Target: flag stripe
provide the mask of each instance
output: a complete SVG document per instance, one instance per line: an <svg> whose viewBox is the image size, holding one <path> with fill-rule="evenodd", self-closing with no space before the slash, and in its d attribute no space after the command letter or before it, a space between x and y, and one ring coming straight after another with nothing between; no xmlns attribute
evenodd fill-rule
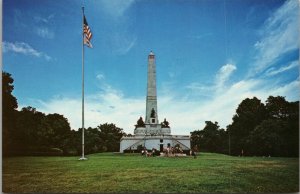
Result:
<svg viewBox="0 0 300 194"><path fill-rule="evenodd" d="M84 23L83 27L84 39L84 45L85 43L88 47L92 47L92 46L90 42L92 37L92 33L90 28L89 27L86 19L84 15Z"/></svg>

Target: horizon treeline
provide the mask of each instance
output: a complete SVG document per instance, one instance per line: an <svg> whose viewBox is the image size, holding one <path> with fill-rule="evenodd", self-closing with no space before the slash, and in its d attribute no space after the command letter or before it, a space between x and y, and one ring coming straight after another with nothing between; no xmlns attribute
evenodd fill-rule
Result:
<svg viewBox="0 0 300 194"><path fill-rule="evenodd" d="M2 104L3 110L2 119L3 123L2 128L2 140L3 156L37 155L80 155L82 151L82 127L77 130L72 130L68 121L64 116L56 113L47 115L30 106L24 107L19 111L17 110L18 106L17 99L11 94L14 88L13 83L13 79L10 73L2 72ZM85 129L85 153L88 154L107 151L112 152L119 151L120 141L121 137L125 134L122 129L113 124L104 123L94 128L89 127Z"/></svg>
<svg viewBox="0 0 300 194"><path fill-rule="evenodd" d="M299 157L299 101L293 102L289 102L285 100L285 97L279 96L275 97L269 96L264 105L257 97L244 99L239 105L232 119L232 123L226 127L226 130L221 128L218 124L218 122L206 121L205 127L201 130L196 130L191 133L191 146L198 151L213 152L239 156L272 156L295 157Z"/></svg>
<svg viewBox="0 0 300 194"><path fill-rule="evenodd" d="M191 131L191 148L199 152L211 152L227 154L237 156L272 156L295 157L299 156L299 101L293 102L286 101L285 97L279 96L275 97L269 96L264 105L257 97L243 99L237 108L231 124L224 129L220 128L217 121L206 121L205 127L200 130ZM14 88L12 75L2 71L2 105L3 109L2 120L2 140L3 156L30 155L80 155L82 144L82 129L72 130L68 121L64 116L56 113L47 115L38 111L32 107L25 107L18 111L18 106L17 99L11 94ZM126 134L123 130L112 123L105 123L93 128L89 127L85 129L85 153L88 154L100 152L119 152L120 140Z"/></svg>

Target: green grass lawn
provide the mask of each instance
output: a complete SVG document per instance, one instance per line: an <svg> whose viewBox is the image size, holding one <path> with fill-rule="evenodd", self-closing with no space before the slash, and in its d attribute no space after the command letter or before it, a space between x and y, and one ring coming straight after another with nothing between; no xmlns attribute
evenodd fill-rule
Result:
<svg viewBox="0 0 300 194"><path fill-rule="evenodd" d="M269 158L255 157L234 157L218 154L202 153L195 159L191 157L177 158L155 157L150 157L146 158L139 155L121 155L109 153L88 155L88 161L78 161L78 157L17 157L3 158L3 192L172 192L176 193L181 192L299 192L299 158L277 158L273 157Z"/></svg>

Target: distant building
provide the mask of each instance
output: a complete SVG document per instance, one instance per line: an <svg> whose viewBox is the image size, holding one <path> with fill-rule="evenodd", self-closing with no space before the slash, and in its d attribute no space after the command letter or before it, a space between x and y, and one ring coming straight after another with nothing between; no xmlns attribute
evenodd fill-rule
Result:
<svg viewBox="0 0 300 194"><path fill-rule="evenodd" d="M171 135L171 129L167 120L166 119L161 123L159 123L158 116L156 86L156 71L155 56L153 52L151 51L148 57L148 69L146 107L146 112L145 123L141 117L138 121L134 130L134 135L130 137L122 137L120 144L120 152L123 152L133 150L137 150L139 145L146 148L146 149L150 150L154 148L162 152L164 148L170 147L174 147L178 145L184 150L190 150L190 135Z"/></svg>

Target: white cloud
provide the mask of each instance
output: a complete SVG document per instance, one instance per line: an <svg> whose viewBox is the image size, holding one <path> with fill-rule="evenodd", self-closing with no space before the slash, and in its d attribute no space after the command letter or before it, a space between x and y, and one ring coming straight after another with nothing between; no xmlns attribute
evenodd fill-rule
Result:
<svg viewBox="0 0 300 194"><path fill-rule="evenodd" d="M297 79L289 83L285 84L284 84L273 89L269 91L270 95L276 95L285 96L287 100L292 101L299 101L300 97L300 87L299 89L300 83L300 78L298 77Z"/></svg>
<svg viewBox="0 0 300 194"><path fill-rule="evenodd" d="M123 38L119 36L118 35L115 39L115 45L118 45L117 51L118 53L123 55L127 53L133 48L136 43L137 38L129 39L129 37L127 38L125 38L125 35Z"/></svg>
<svg viewBox="0 0 300 194"><path fill-rule="evenodd" d="M225 87L229 89L227 89L222 92L212 94L210 99L202 100L198 98L181 100L176 98L163 97L163 101L159 103L159 107L164 109L160 112L167 117L172 125L174 134L186 134L194 130L203 128L207 120L215 121L219 122L220 126L224 128L231 123L232 116L233 116L238 105L243 99L253 96L252 90L261 82L253 80L246 81L241 81ZM211 85L211 89L215 87L214 85Z"/></svg>
<svg viewBox="0 0 300 194"><path fill-rule="evenodd" d="M12 51L17 53L21 53L27 55L32 55L38 57L42 56L41 55L41 53L34 49L29 45L27 43L21 42L12 43L8 42L3 42L3 52L7 52Z"/></svg>
<svg viewBox="0 0 300 194"><path fill-rule="evenodd" d="M229 78L232 73L236 70L236 66L235 66L231 64L227 64L223 66L222 66L218 72L215 79L216 90L222 90L224 86L224 85Z"/></svg>
<svg viewBox="0 0 300 194"><path fill-rule="evenodd" d="M172 128L172 134L187 134L191 131L204 128L206 120L217 121L222 128L226 128L226 126L232 123L232 118L235 113L238 106L244 99L249 98L257 97L264 103L270 95L277 96L286 96L286 100L293 101L299 100L299 77L298 79L281 86L267 86L267 82L264 80L251 79L243 80L227 86L228 89L223 91L222 93L214 94L209 100L191 99L181 100L177 98L173 98L168 96L158 97L159 102L158 111L161 120L166 117L169 121Z"/></svg>
<svg viewBox="0 0 300 194"><path fill-rule="evenodd" d="M50 14L49 16L43 17L38 15L34 16L34 19L35 23L33 29L35 29L35 33L39 36L43 38L52 39L55 37L55 33L54 32L50 27L51 26L53 26L53 19L55 15L56 14Z"/></svg>
<svg viewBox="0 0 300 194"><path fill-rule="evenodd" d="M2 45L3 52L13 52L22 54L37 57L42 57L49 61L50 59L51 61L51 57L46 54L42 52L38 51L30 46L29 44L22 42L14 42L16 43L6 42L4 41Z"/></svg>
<svg viewBox="0 0 300 194"><path fill-rule="evenodd" d="M133 133L134 126L140 115L144 117L144 106L145 100L141 98L134 99L128 98L124 98L122 94L118 91L116 94L113 90L110 91L106 91L102 93L99 93L85 97L85 127L95 127L106 122L115 124L119 127L123 128L127 133ZM33 105L36 106L39 111L47 113L58 113L63 115L67 118L70 123L71 127L76 130L82 126L82 116L81 118L82 109L81 105L82 105L80 98L54 98L48 101L44 101L36 100Z"/></svg>
<svg viewBox="0 0 300 194"><path fill-rule="evenodd" d="M51 22L55 15L54 13L52 14L50 14L50 15L46 17L42 17L38 15L34 16L34 21L38 23L42 23L46 24Z"/></svg>
<svg viewBox="0 0 300 194"><path fill-rule="evenodd" d="M52 39L55 37L55 33L53 29L55 25L54 20L55 15L54 13L47 16L43 14L38 14L36 13L34 14L24 10L14 9L14 24L15 28L19 31L28 31L33 33L39 36L40 37L48 39ZM28 21L27 18L31 18Z"/></svg>
<svg viewBox="0 0 300 194"><path fill-rule="evenodd" d="M97 74L96 78L99 80L101 80L105 79L105 75L101 73Z"/></svg>
<svg viewBox="0 0 300 194"><path fill-rule="evenodd" d="M133 0L125 0L127 1L121 0L112 0L106 1L108 0L102 0L104 1L100 1L101 5L107 13L114 17L116 17L118 18L123 16L126 11L127 10L128 10L135 1Z"/></svg>
<svg viewBox="0 0 300 194"><path fill-rule="evenodd" d="M44 38L53 39L55 35L54 32L49 29L50 28L44 27L38 27L37 29L36 27L36 32L40 37Z"/></svg>
<svg viewBox="0 0 300 194"><path fill-rule="evenodd" d="M158 117L161 123L165 117L170 123L172 134L189 134L191 131L203 128L207 120L219 122L219 125L224 128L232 122L232 118L240 102L246 98L251 98L255 96L265 102L269 95L278 96L276 95L286 96L289 101L299 100L299 78L289 83L283 84L278 86L269 84L268 81L261 79L249 79L241 80L235 83L230 84L225 81L224 90L221 92L211 92L211 97L204 100L197 98L184 98L183 95L179 95L171 88L168 92L158 96ZM134 126L141 115L145 119L145 96L132 98L125 96L123 92L104 82L102 74L98 74L96 78L101 80L100 90L91 95L85 97L85 127L95 127L106 122L110 123L114 123L119 127L123 128L125 132L133 134ZM45 101L36 100L33 104L38 110L47 113L56 113L63 114L69 121L73 129L77 129L81 127L81 98L65 98L59 97L53 97L51 100ZM236 68L234 66L224 65L216 74L220 80L228 80L230 75ZM217 88L214 83L206 88ZM195 87L199 86L194 83ZM169 85L164 86L169 88Z"/></svg>
<svg viewBox="0 0 300 194"><path fill-rule="evenodd" d="M214 91L215 88L213 86L205 85L201 84L197 82L193 82L189 84L185 87L190 90L194 93L198 93L205 92L205 93Z"/></svg>
<svg viewBox="0 0 300 194"><path fill-rule="evenodd" d="M250 70L249 75L252 76L263 71L267 68L271 66L281 57L285 54L291 51L298 49L299 37L299 18L298 1L286 1L285 4L276 11L266 20L265 24L261 30L262 34L261 40L257 42L254 46L256 50L256 59L254 62L254 68Z"/></svg>
<svg viewBox="0 0 300 194"><path fill-rule="evenodd" d="M212 98L214 96L219 94L228 89L228 82L230 78L230 77L236 69L237 69L235 65L229 64L225 64L219 69L214 78L214 82L210 84L207 84L196 82L189 83L185 88L188 89L187 95L188 94L190 94L189 97L196 96L200 97L200 96L204 97L208 97Z"/></svg>
<svg viewBox="0 0 300 194"><path fill-rule="evenodd" d="M272 67L266 71L266 75L269 76L271 76L279 74L294 68L297 67L299 67L299 61L293 61L292 63L286 66L281 67L278 69L274 69L276 68Z"/></svg>

